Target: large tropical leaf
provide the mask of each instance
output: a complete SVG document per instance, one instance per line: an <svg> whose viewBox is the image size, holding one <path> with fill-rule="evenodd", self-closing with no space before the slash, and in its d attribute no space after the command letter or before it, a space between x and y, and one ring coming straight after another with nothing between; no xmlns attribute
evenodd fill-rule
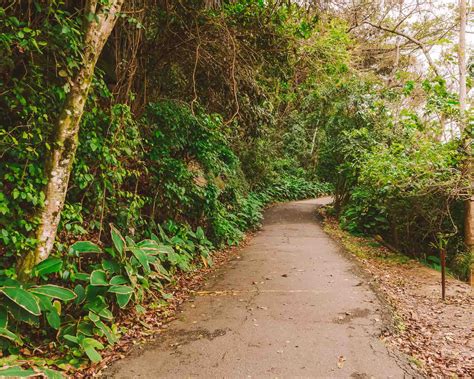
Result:
<svg viewBox="0 0 474 379"><path fill-rule="evenodd" d="M39 327L40 323L39 316L32 314L19 306L13 301L6 297L1 301L9 313L13 318L17 322L24 322L35 327Z"/></svg>
<svg viewBox="0 0 474 379"><path fill-rule="evenodd" d="M101 248L97 245L89 241L80 241L75 243L70 247L75 251L81 253L102 253L102 252Z"/></svg>
<svg viewBox="0 0 474 379"><path fill-rule="evenodd" d="M121 257L124 257L126 244L124 239L120 233L114 226L113 224L110 224L111 233L111 237L115 248Z"/></svg>
<svg viewBox="0 0 474 379"><path fill-rule="evenodd" d="M19 366L14 366L16 367L11 367L3 369L0 369L0 377L30 377L36 374L34 370L32 369L23 369L23 368Z"/></svg>
<svg viewBox="0 0 474 379"><path fill-rule="evenodd" d="M49 379L63 379L65 378L63 374L61 372L48 368L43 368L41 369L43 374L44 375Z"/></svg>
<svg viewBox="0 0 474 379"><path fill-rule="evenodd" d="M146 253L140 248L132 247L134 248L130 248L133 254L137 259L140 263L145 273L149 273L151 270L150 271L149 261Z"/></svg>
<svg viewBox="0 0 474 379"><path fill-rule="evenodd" d="M137 246L141 248L143 250L148 254L161 254L159 253L167 254L174 251L172 247L168 245L165 245L156 241L152 239L147 239L138 243Z"/></svg>
<svg viewBox="0 0 474 379"><path fill-rule="evenodd" d="M120 308L125 308L129 302L132 296L132 293L124 294L122 294L116 293L116 296L117 302Z"/></svg>
<svg viewBox="0 0 474 379"><path fill-rule="evenodd" d="M129 283L129 280L125 277L122 275L116 275L110 279L110 284L113 285L118 285L125 284Z"/></svg>
<svg viewBox="0 0 474 379"><path fill-rule="evenodd" d="M0 328L0 337L1 337L5 338L14 342L18 345L23 345L23 341L22 340L19 336L5 328L1 327Z"/></svg>
<svg viewBox="0 0 474 379"><path fill-rule="evenodd" d="M31 292L44 295L52 298L56 298L63 301L68 301L72 300L76 298L76 294L72 290L58 286L54 285L43 285L41 286L37 286L30 289Z"/></svg>
<svg viewBox="0 0 474 379"><path fill-rule="evenodd" d="M94 286L107 286L109 285L105 271L101 270L93 270L90 276L90 284Z"/></svg>
<svg viewBox="0 0 474 379"><path fill-rule="evenodd" d="M130 294L134 291L133 290L131 287L123 285L114 285L109 288L108 292L119 294Z"/></svg>
<svg viewBox="0 0 474 379"><path fill-rule="evenodd" d="M33 268L33 274L36 276L42 276L53 273L56 273L62 270L63 263L62 259L53 257L49 257L43 261Z"/></svg>
<svg viewBox="0 0 474 379"><path fill-rule="evenodd" d="M1 292L10 299L23 309L32 314L38 316L41 314L40 308L37 299L30 293L23 289L19 287L4 287L0 288L0 292Z"/></svg>
<svg viewBox="0 0 474 379"><path fill-rule="evenodd" d="M8 316L7 309L2 305L0 305L0 327L4 327L3 328L7 327L8 321Z"/></svg>
<svg viewBox="0 0 474 379"><path fill-rule="evenodd" d="M61 320L59 315L55 309L52 310L47 312L46 314L46 318L48 322L49 325L54 329L59 329L61 325Z"/></svg>
<svg viewBox="0 0 474 379"><path fill-rule="evenodd" d="M98 353L96 349L103 349L104 347L100 342L92 338L84 338L81 342L81 346L84 350L86 354L93 363L97 363L98 362L102 359L101 355Z"/></svg>

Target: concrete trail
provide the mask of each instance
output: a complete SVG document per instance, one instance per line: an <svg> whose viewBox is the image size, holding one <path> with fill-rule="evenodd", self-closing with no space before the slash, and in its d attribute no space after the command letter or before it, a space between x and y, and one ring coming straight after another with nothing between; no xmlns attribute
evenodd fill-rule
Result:
<svg viewBox="0 0 474 379"><path fill-rule="evenodd" d="M240 257L219 270L194 300L185 304L178 320L171 322L166 331L158 335L155 343L114 364L104 375L115 378L172 378L195 377L211 378L274 377L305 377L400 378L412 375L404 358L388 350L378 338L383 324L383 305L359 275L355 264L342 254L339 248L323 231L316 221L314 209L328 199L319 199L275 205L265 213L263 228L241 252Z"/></svg>

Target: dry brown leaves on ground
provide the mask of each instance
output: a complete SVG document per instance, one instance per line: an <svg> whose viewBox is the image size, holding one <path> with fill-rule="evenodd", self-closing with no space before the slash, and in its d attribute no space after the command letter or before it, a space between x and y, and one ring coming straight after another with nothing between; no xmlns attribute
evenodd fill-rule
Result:
<svg viewBox="0 0 474 379"><path fill-rule="evenodd" d="M364 270L370 274L372 283L378 292L392 306L394 313L395 329L384 332L382 338L409 356L423 374L432 377L451 377L474 378L474 291L469 285L452 278L447 278L447 294L445 302L441 301L441 286L440 273L424 266L413 259L403 263L396 259L390 259L396 254L382 246L377 246L372 239L355 237L341 230L334 220L326 219L325 230L342 243L347 250L354 254Z"/></svg>

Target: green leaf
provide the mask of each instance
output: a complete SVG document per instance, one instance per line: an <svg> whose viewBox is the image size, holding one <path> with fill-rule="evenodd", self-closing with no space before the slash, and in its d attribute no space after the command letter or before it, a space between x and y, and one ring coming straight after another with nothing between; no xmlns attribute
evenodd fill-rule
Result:
<svg viewBox="0 0 474 379"><path fill-rule="evenodd" d="M77 284L74 289L74 293L76 294L76 298L75 303L78 304L79 304L84 300L85 296L85 291L84 287L80 284Z"/></svg>
<svg viewBox="0 0 474 379"><path fill-rule="evenodd" d="M58 258L51 257L41 262L36 266L33 269L34 276L42 276L53 273L56 273L62 270L63 263L62 259Z"/></svg>
<svg viewBox="0 0 474 379"><path fill-rule="evenodd" d="M0 328L0 337L3 337L10 340L14 342L18 345L23 345L23 341L22 340L19 336L5 328Z"/></svg>
<svg viewBox="0 0 474 379"><path fill-rule="evenodd" d="M20 307L30 313L34 315L39 316L41 313L39 305L37 299L30 293L21 288L17 287L4 287L0 289L0 291L13 301Z"/></svg>
<svg viewBox="0 0 474 379"><path fill-rule="evenodd" d="M100 320L100 317L96 314L90 311L89 310L88 316L91 321L95 323L95 322Z"/></svg>
<svg viewBox="0 0 474 379"><path fill-rule="evenodd" d="M46 318L48 322L49 325L53 328L57 330L60 327L61 323L60 317L56 310L55 309L46 313Z"/></svg>
<svg viewBox="0 0 474 379"><path fill-rule="evenodd" d="M115 344L113 343L117 342L117 338L109 327L107 326L97 317L97 319L93 320L91 319L94 323L98 329L100 329L107 339L110 344Z"/></svg>
<svg viewBox="0 0 474 379"><path fill-rule="evenodd" d="M90 274L86 273L79 272L75 273L75 279L85 281L89 281L90 279Z"/></svg>
<svg viewBox="0 0 474 379"><path fill-rule="evenodd" d="M120 308L125 308L129 302L132 296L132 293L128 294L120 294L116 293L116 296L117 302Z"/></svg>
<svg viewBox="0 0 474 379"><path fill-rule="evenodd" d="M94 286L107 286L109 285L105 271L101 270L95 270L91 273L90 280L90 284Z"/></svg>
<svg viewBox="0 0 474 379"><path fill-rule="evenodd" d="M42 312L49 311L53 309L55 309L54 308L51 302L51 298L41 294L35 294L35 296L38 300L39 301L40 309Z"/></svg>
<svg viewBox="0 0 474 379"><path fill-rule="evenodd" d="M102 360L102 356L98 353L96 349L103 349L104 347L100 342L94 339L90 338L84 338L81 342L81 346L86 354L93 363L96 363Z"/></svg>
<svg viewBox="0 0 474 379"><path fill-rule="evenodd" d="M32 369L24 369L19 366L14 366L16 367L12 367L0 370L0 376L3 377L28 377L32 376L36 374L34 370Z"/></svg>
<svg viewBox="0 0 474 379"><path fill-rule="evenodd" d="M82 347L86 347L90 346L98 349L103 349L104 347L104 345L100 342L92 338L84 338L84 339L81 343Z"/></svg>
<svg viewBox="0 0 474 379"><path fill-rule="evenodd" d="M109 288L108 292L119 294L129 294L133 293L133 289L131 287L122 285L114 285Z"/></svg>
<svg viewBox="0 0 474 379"><path fill-rule="evenodd" d="M65 377L61 372L48 368L42 368L42 373L49 379L64 379Z"/></svg>
<svg viewBox="0 0 474 379"><path fill-rule="evenodd" d="M111 311L107 308L104 308L100 310L98 314L100 317L108 320L112 320L113 319L113 315Z"/></svg>
<svg viewBox="0 0 474 379"><path fill-rule="evenodd" d="M150 268L148 258L146 253L140 248L130 248L134 256L135 256L142 266L145 273L149 273L151 271Z"/></svg>
<svg viewBox="0 0 474 379"><path fill-rule="evenodd" d="M21 321L39 328L40 320L38 316L32 314L19 306L13 301L6 297L2 302L4 303L7 309L9 314L11 314L15 321Z"/></svg>
<svg viewBox="0 0 474 379"><path fill-rule="evenodd" d="M162 253L163 254L167 254L175 252L171 246L158 243L154 240L147 239L149 240L144 240L138 243L137 246L139 247L149 255L154 255Z"/></svg>
<svg viewBox="0 0 474 379"><path fill-rule="evenodd" d="M7 310L4 306L0 306L0 327L5 328L7 327L8 321L8 315Z"/></svg>
<svg viewBox="0 0 474 379"><path fill-rule="evenodd" d="M105 271L111 274L114 273L120 273L121 269L121 267L119 263L113 260L109 260L103 259L102 262L102 266Z"/></svg>
<svg viewBox="0 0 474 379"><path fill-rule="evenodd" d="M34 287L30 289L31 292L44 295L52 298L56 298L63 301L68 301L72 300L76 298L76 294L69 289L54 285L44 285L40 286Z"/></svg>
<svg viewBox="0 0 474 379"><path fill-rule="evenodd" d="M91 361L91 362L96 363L100 362L102 360L102 356L97 351L94 347L89 346L83 348L86 354Z"/></svg>
<svg viewBox="0 0 474 379"><path fill-rule="evenodd" d="M118 285L125 284L129 283L129 280L122 275L117 275L113 277L112 277L110 281L110 284L113 285Z"/></svg>
<svg viewBox="0 0 474 379"><path fill-rule="evenodd" d="M122 258L123 256L124 258L124 251L126 244L124 239L120 233L114 226L113 224L110 224L111 232L111 237L114 244L115 248Z"/></svg>
<svg viewBox="0 0 474 379"><path fill-rule="evenodd" d="M63 338L68 341L78 344L79 344L79 340L78 337L66 334L67 335L63 335Z"/></svg>
<svg viewBox="0 0 474 379"><path fill-rule="evenodd" d="M102 253L102 252L101 248L97 245L89 241L80 241L75 243L70 247L75 251L81 253Z"/></svg>

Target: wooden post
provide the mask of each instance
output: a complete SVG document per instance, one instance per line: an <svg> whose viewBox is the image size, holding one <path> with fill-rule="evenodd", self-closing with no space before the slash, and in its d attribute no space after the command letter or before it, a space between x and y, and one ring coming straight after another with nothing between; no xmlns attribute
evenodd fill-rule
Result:
<svg viewBox="0 0 474 379"><path fill-rule="evenodd" d="M441 279L442 295L442 299L444 302L446 295L446 251L444 248L440 250L441 273Z"/></svg>

